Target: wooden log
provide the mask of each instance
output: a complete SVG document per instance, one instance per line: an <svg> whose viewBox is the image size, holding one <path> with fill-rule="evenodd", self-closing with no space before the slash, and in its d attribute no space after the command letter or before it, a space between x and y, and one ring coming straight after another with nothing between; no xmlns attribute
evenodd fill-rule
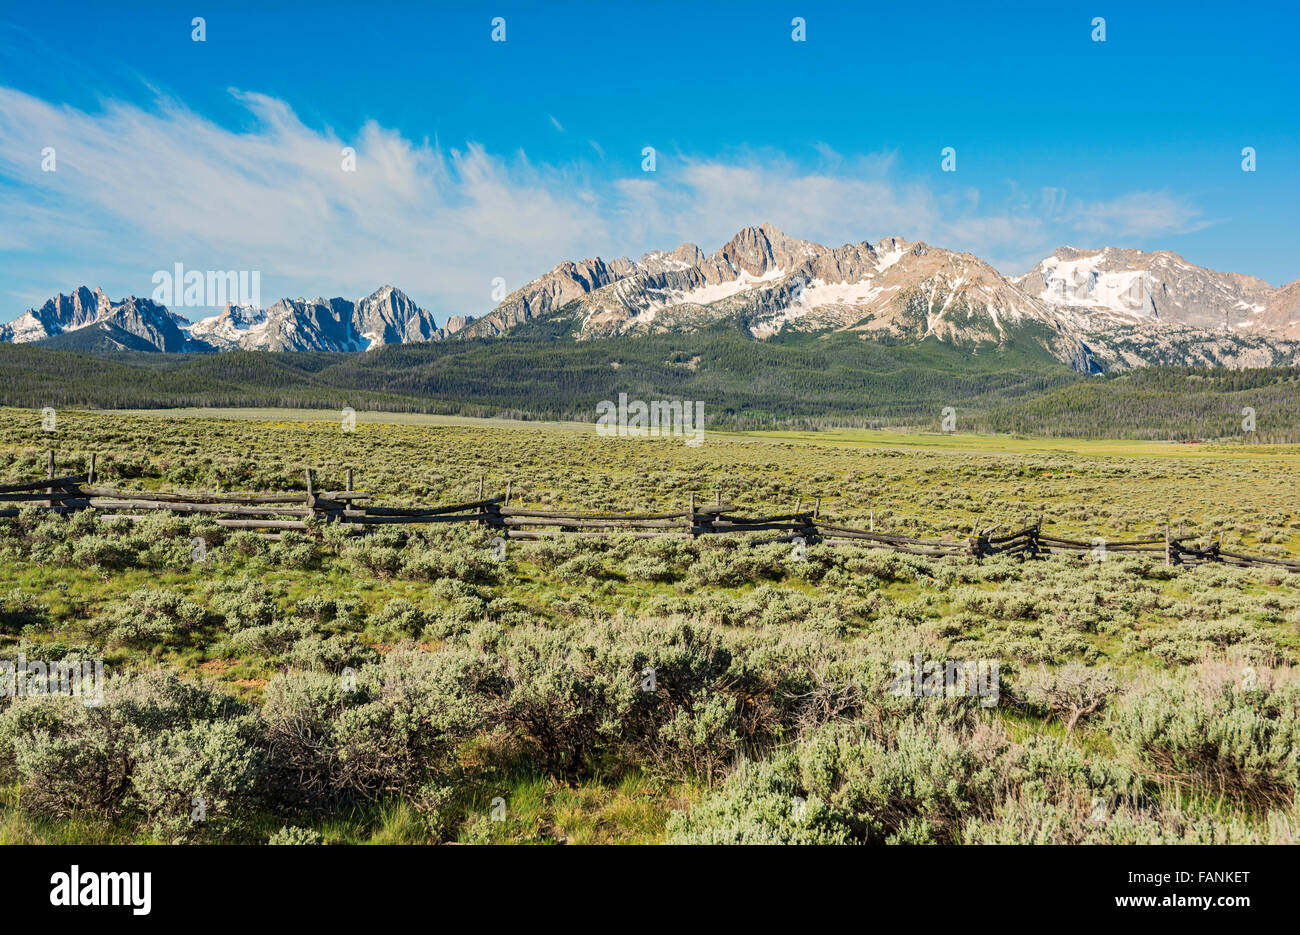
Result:
<svg viewBox="0 0 1300 935"><path fill-rule="evenodd" d="M71 499L86 499L76 492L66 491L56 492L52 494L48 492L34 493L6 494L0 495L0 502L8 503L25 502L52 505L56 502Z"/></svg>
<svg viewBox="0 0 1300 935"><path fill-rule="evenodd" d="M154 502L165 502L245 505L267 504L302 504L302 496L294 494L283 494L248 496L231 496L153 491L127 491L110 488L86 486L81 492L93 497L103 497L124 500L144 500Z"/></svg>
<svg viewBox="0 0 1300 935"><path fill-rule="evenodd" d="M378 516L367 513L360 515L349 515L345 521L360 525L405 525L472 522L490 521L494 514L483 512L477 513L438 515L388 516Z"/></svg>
<svg viewBox="0 0 1300 935"><path fill-rule="evenodd" d="M669 520L634 520L591 518L542 518L510 516L506 514L503 518L503 524L511 528L531 526L584 528L605 528L682 529L682 523Z"/></svg>
<svg viewBox="0 0 1300 935"><path fill-rule="evenodd" d="M811 523L813 519L811 513L792 513L778 515L751 517L727 515L720 515L716 521L730 523L736 525L763 524L777 522L804 523Z"/></svg>
<svg viewBox="0 0 1300 935"><path fill-rule="evenodd" d="M620 533L607 531L582 531L566 532L559 530L530 530L512 529L509 536L510 540L535 541L561 537L590 538L609 538ZM669 532L629 532L625 534L637 539L654 539L667 538L687 540L691 538L685 531L679 533Z"/></svg>
<svg viewBox="0 0 1300 935"><path fill-rule="evenodd" d="M304 522L298 521L262 519L264 520L219 518L214 521L216 525L226 528L245 529L270 529L307 531L310 527Z"/></svg>
<svg viewBox="0 0 1300 935"><path fill-rule="evenodd" d="M1220 549L1218 554L1225 557L1264 565L1285 567L1294 570L1300 570L1300 561L1281 559L1276 559L1233 552Z"/></svg>
<svg viewBox="0 0 1300 935"><path fill-rule="evenodd" d="M75 486L83 479L77 476L62 477L35 481L0 485L0 494L12 492L35 491L44 490L51 486L60 487Z"/></svg>
<svg viewBox="0 0 1300 935"><path fill-rule="evenodd" d="M1036 526L1030 525L1013 532L1004 534L996 537L991 536L987 538L990 543L996 544L1032 535L1036 532Z"/></svg>
<svg viewBox="0 0 1300 935"><path fill-rule="evenodd" d="M602 520L615 521L629 521L671 519L679 519L692 515L683 511L673 512L634 514L608 513L591 513L556 511L501 509L501 515L507 517L532 517L544 519Z"/></svg>
<svg viewBox="0 0 1300 935"><path fill-rule="evenodd" d="M1163 539L1160 535L1146 538L1106 543L1108 549L1124 546L1137 545L1150 545L1162 543ZM1043 535L1038 537L1043 541L1080 547L1089 549L1095 547L1093 543L1067 539L1048 535Z"/></svg>
<svg viewBox="0 0 1300 935"><path fill-rule="evenodd" d="M724 523L713 523L710 528L712 532L742 533L766 531L797 531L806 528L799 524L784 523L752 524L739 525Z"/></svg>
<svg viewBox="0 0 1300 935"><path fill-rule="evenodd" d="M365 511L368 515L383 516L429 516L485 510L490 506L495 506L501 502L501 496L487 500L437 507L414 507L410 508L378 507L366 506Z"/></svg>
<svg viewBox="0 0 1300 935"><path fill-rule="evenodd" d="M891 534L878 534L861 530L818 523L817 527L823 534L831 533L837 536L852 538L858 538L888 544L900 544L912 546L964 549L966 544L942 540L927 540L917 539Z"/></svg>
<svg viewBox="0 0 1300 935"><path fill-rule="evenodd" d="M118 500L103 498L90 498L89 503L93 508L108 510L129 509L168 510L179 513L189 513L253 515L309 516L311 511L300 507L296 508L244 506L222 503L187 503L172 501L152 501L140 499Z"/></svg>
<svg viewBox="0 0 1300 935"><path fill-rule="evenodd" d="M44 507L46 512L52 512L62 514L67 514L76 512L76 508L69 506L55 506L53 507ZM21 509L17 508L11 508L7 509L0 509L0 518L11 518L18 517L21 513Z"/></svg>

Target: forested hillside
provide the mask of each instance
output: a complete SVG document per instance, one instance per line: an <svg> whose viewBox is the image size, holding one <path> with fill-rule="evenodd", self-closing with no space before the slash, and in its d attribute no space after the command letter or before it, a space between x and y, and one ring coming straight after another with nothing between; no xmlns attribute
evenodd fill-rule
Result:
<svg viewBox="0 0 1300 935"><path fill-rule="evenodd" d="M556 340L541 327L520 338L390 346L356 354L237 352L195 355L120 352L95 355L13 345L0 346L0 404L25 407L160 408L183 406L270 406L373 409L592 421L599 401L619 398L703 400L708 425L731 428L915 425L937 428L945 406L958 410L958 429L1044 435L1187 439L1241 436L1245 407L1255 410L1257 440L1292 441L1300 437L1300 368L1273 368L1244 371L1159 367L1104 378L1080 376L1041 353L1011 348L974 354L931 340L909 345L865 340L847 332L755 342L731 327L720 326L703 332L573 342Z"/></svg>

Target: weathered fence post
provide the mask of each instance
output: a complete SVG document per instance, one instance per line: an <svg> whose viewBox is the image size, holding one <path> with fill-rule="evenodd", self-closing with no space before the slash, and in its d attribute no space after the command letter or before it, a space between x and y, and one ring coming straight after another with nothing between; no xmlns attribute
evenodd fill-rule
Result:
<svg viewBox="0 0 1300 935"><path fill-rule="evenodd" d="M347 492L352 492L354 488L353 485L353 469L350 467L346 469L345 478L345 488Z"/></svg>
<svg viewBox="0 0 1300 935"><path fill-rule="evenodd" d="M89 464L87 478L87 486L94 486L97 466L97 457L96 453L92 452L89 457Z"/></svg>
<svg viewBox="0 0 1300 935"><path fill-rule="evenodd" d="M52 481L55 476L55 454L53 449L50 449L47 454L47 478ZM54 508L54 503L53 496L55 491L53 486L46 488L46 492L51 498L44 504L50 508Z"/></svg>
<svg viewBox="0 0 1300 935"><path fill-rule="evenodd" d="M491 528L500 530L500 535L503 540L509 538L509 529L505 523L505 519L502 513L502 503L492 502L484 505L483 510L487 515L483 522ZM507 492L507 504L509 495Z"/></svg>
<svg viewBox="0 0 1300 935"><path fill-rule="evenodd" d="M688 529L692 539L696 538L696 521L695 492L691 491L690 496L688 522Z"/></svg>
<svg viewBox="0 0 1300 935"><path fill-rule="evenodd" d="M306 507L314 517L317 507L317 498L314 491L314 484L313 471L310 467L305 469L306 489Z"/></svg>

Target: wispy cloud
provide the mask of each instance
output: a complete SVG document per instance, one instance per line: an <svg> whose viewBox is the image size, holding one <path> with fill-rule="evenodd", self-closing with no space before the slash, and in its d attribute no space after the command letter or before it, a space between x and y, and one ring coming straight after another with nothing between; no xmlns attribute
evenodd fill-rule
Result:
<svg viewBox="0 0 1300 935"><path fill-rule="evenodd" d="M1207 228L1213 222L1203 217L1201 211L1186 198L1163 191L1145 191L1131 193L1112 200L1083 205L1074 223L1079 230L1105 237L1146 237L1156 235L1187 233Z"/></svg>
<svg viewBox="0 0 1300 935"><path fill-rule="evenodd" d="M992 204L976 188L938 194L927 180L900 178L892 153L847 157L819 144L813 165L782 153L743 152L714 157L660 152L656 171L609 179L602 163L559 167L535 164L522 152L506 159L471 143L457 148L414 142L371 121L352 140L306 126L283 100L244 91L231 92L253 118L251 130L232 131L163 96L147 108L113 102L94 114L56 105L0 87L0 213L13 221L0 227L0 276L10 291L0 321L55 292L81 284L102 285L112 294L149 294L152 272L180 262L190 269L256 269L262 271L263 297L320 293L358 297L387 282L398 285L439 315L487 312L494 277L514 288L565 259L669 248L687 239L713 250L743 226L771 221L793 235L836 245L894 234L976 253L1007 272L1019 272L1073 234L1117 239L1191 230L1206 223L1191 203L1171 193L1135 193L1108 202L1080 203L1053 189ZM41 149L56 150L57 171L41 171ZM354 149L356 171L345 171L344 148Z"/></svg>

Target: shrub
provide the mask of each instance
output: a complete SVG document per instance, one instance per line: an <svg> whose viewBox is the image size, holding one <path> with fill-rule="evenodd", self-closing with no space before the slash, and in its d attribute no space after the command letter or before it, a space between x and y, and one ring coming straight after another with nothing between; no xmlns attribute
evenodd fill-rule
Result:
<svg viewBox="0 0 1300 935"><path fill-rule="evenodd" d="M483 723L476 688L480 673L478 663L470 655L447 653L430 654L399 648L379 662L362 666L355 674L355 685L347 678L315 672L288 671L266 685L263 709L272 785L294 803L313 807L417 789L444 769L455 746Z"/></svg>
<svg viewBox="0 0 1300 935"><path fill-rule="evenodd" d="M366 624L380 632L393 631L411 636L418 636L429 623L429 616L412 602L398 598L390 601L378 612L370 616Z"/></svg>
<svg viewBox="0 0 1300 935"><path fill-rule="evenodd" d="M323 841L321 834L317 831L296 826L284 826L267 840L267 845L292 845L296 846L321 845Z"/></svg>
<svg viewBox="0 0 1300 935"><path fill-rule="evenodd" d="M903 722L892 736L879 737L858 725L827 725L797 746L730 776L722 791L707 796L700 805L669 820L670 840L676 843L932 843L955 841L961 819L973 814L991 814L1000 797L1010 746L1004 735L990 727L963 737L942 723L917 718Z"/></svg>
<svg viewBox="0 0 1300 935"><path fill-rule="evenodd" d="M219 580L210 585L208 589L213 610L224 617L226 625L231 630L268 626L280 615L280 609L264 585L248 576L232 580Z"/></svg>
<svg viewBox="0 0 1300 935"><path fill-rule="evenodd" d="M134 803L145 816L149 830L159 838L176 844L199 837L221 837L243 825L241 818L252 804L261 754L243 735L253 729L237 720L208 721L167 730L138 744L134 751L135 762L131 777Z"/></svg>
<svg viewBox="0 0 1300 935"><path fill-rule="evenodd" d="M1156 778L1265 801L1284 801L1293 796L1300 781L1300 682L1289 680L1268 687L1218 672L1215 677L1200 681L1172 676L1139 687L1112 713L1112 734L1118 747L1130 754L1147 773Z"/></svg>
<svg viewBox="0 0 1300 935"><path fill-rule="evenodd" d="M22 784L22 806L40 817L58 819L80 814L106 819L117 819L129 813L134 770L141 743L162 734L242 713L235 700L183 682L169 675L111 677L105 686L103 704L88 706L81 699L67 696L18 698L0 714L0 767Z"/></svg>
<svg viewBox="0 0 1300 935"><path fill-rule="evenodd" d="M0 632L13 633L27 627L38 627L47 621L47 608L32 595L14 587L9 592L0 594Z"/></svg>
<svg viewBox="0 0 1300 935"><path fill-rule="evenodd" d="M1101 712L1118 689L1113 677L1108 671L1091 668L1072 662L1056 672L1049 672L1044 666L1022 678L1021 689L1026 703L1049 718L1059 718L1066 726L1067 733L1071 732L1079 720L1091 717Z"/></svg>
<svg viewBox="0 0 1300 935"><path fill-rule="evenodd" d="M110 605L106 613L91 623L91 631L107 633L107 644L112 645L150 646L166 641L180 633L194 630L205 622L207 615L203 607L170 590L142 588Z"/></svg>

